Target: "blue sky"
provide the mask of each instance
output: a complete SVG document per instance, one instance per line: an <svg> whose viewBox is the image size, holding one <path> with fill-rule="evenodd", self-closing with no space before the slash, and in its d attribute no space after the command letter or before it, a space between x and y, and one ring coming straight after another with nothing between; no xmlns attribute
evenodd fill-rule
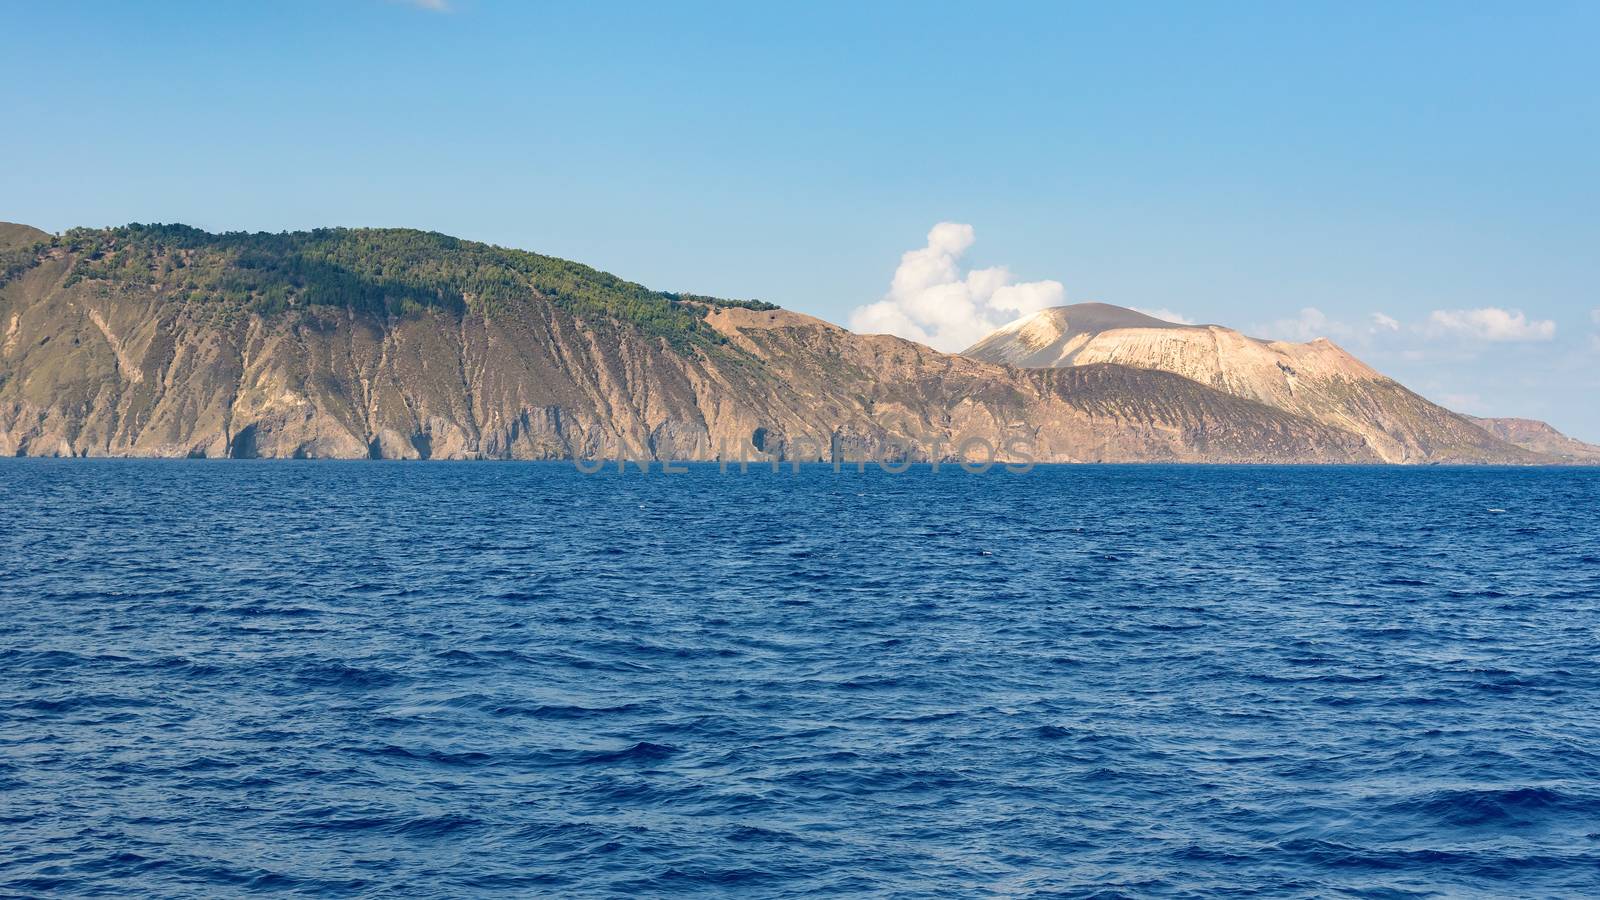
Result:
<svg viewBox="0 0 1600 900"><path fill-rule="evenodd" d="M417 226L573 258L658 288L767 299L847 325L858 308L883 300L903 253L924 247L936 222L971 225L971 239L953 263L963 270L1005 266L1015 283L1057 282L1066 303L1098 299L1289 339L1326 335L1430 397L1471 413L1541 417L1578 436L1600 442L1600 8L1597 4L1358 3L932 4L544 4L451 0L444 4L326 0L322 2L12 4L0 40L12 76L0 83L0 217L58 230L74 225L176 220L213 229L278 230L332 224Z"/></svg>

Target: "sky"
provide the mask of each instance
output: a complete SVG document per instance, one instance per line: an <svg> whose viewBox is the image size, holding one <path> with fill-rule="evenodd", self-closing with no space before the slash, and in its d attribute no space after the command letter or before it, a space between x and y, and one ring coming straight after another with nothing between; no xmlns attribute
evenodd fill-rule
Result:
<svg viewBox="0 0 1600 900"><path fill-rule="evenodd" d="M47 228L174 220L214 230L285 230L330 225L413 226L579 260L655 288L767 300L841 324L909 334L948 349L1037 306L1097 300L1281 339L1330 338L1430 398L1467 413L1539 417L1578 437L1600 443L1600 7L1600 3L1081 3L541 4L484 0L268 2L8 4L0 44L11 76L0 81L0 218Z"/></svg>

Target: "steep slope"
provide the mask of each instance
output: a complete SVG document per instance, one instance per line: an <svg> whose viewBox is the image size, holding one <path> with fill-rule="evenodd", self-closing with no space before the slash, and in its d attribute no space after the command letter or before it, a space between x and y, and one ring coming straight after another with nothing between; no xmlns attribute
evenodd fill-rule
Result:
<svg viewBox="0 0 1600 900"><path fill-rule="evenodd" d="M34 263L38 254L36 248L52 241L52 235L39 229L15 223L0 222L0 283L18 275Z"/></svg>
<svg viewBox="0 0 1600 900"><path fill-rule="evenodd" d="M710 312L708 321L784 387L770 401L761 399L765 417L790 434L817 434L818 427L833 422L837 440L874 449L871 437L882 431L927 442L930 437L949 447L966 437L979 436L999 446L1012 439L1024 441L1044 461L1369 461L1373 459L1357 438L1337 429L1218 392L1168 374L1110 365L1067 371L1031 371L999 366L938 352L914 342L885 335L861 336L813 318L789 312L726 308Z"/></svg>
<svg viewBox="0 0 1600 900"><path fill-rule="evenodd" d="M966 438L1048 461L1350 462L1376 459L1359 439L1345 431L1165 373L1108 365L1034 372L943 354L898 338L856 335L818 320L762 305L654 292L574 263L415 231L338 229L282 235L211 235L176 225L67 232L0 285L0 454L280 457L718 459L767 454L806 459L949 458Z"/></svg>
<svg viewBox="0 0 1600 900"><path fill-rule="evenodd" d="M1233 395L1257 401L1358 434L1377 456L1388 462L1535 462L1538 455L1487 433L1467 419L1430 402L1374 370L1325 338L1303 343L1264 341L1217 325L1180 325L1104 304L1081 304L1045 310L1007 325L964 352L968 357L1026 367L1063 367L1107 363L1172 372Z"/></svg>
<svg viewBox="0 0 1600 900"><path fill-rule="evenodd" d="M37 243L48 242L52 239L52 235L40 229L22 224L6 222L0 222L0 251L18 248L30 247Z"/></svg>
<svg viewBox="0 0 1600 900"><path fill-rule="evenodd" d="M1467 417L1471 421L1483 428L1499 439L1531 451L1569 462L1589 465L1600 464L1600 447L1574 439L1560 432L1545 422L1521 418L1489 418Z"/></svg>

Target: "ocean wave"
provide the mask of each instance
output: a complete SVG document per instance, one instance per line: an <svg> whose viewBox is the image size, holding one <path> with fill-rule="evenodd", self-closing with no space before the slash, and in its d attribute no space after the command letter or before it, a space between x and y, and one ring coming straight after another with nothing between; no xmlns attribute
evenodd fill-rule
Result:
<svg viewBox="0 0 1600 900"><path fill-rule="evenodd" d="M202 897L258 893L347 896L1175 896L1586 896L1600 894L1599 665L1596 661L1600 471L1046 467L1022 478L806 474L718 478L713 467L670 478L583 479L562 466L236 465L113 461L74 467L0 463L0 496L27 496L0 535L14 576L0 586L0 895ZM1540 512L1485 518L1485 506Z"/></svg>

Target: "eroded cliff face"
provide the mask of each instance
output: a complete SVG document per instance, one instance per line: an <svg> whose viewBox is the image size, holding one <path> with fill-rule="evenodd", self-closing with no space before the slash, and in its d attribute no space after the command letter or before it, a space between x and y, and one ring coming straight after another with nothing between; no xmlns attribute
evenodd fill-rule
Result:
<svg viewBox="0 0 1600 900"><path fill-rule="evenodd" d="M894 337L856 335L808 316L687 302L720 338L679 347L623 321L577 315L531 290L521 302L460 310L429 308L392 316L318 305L263 315L186 296L152 275L148 285L84 277L76 253L56 246L0 289L0 454L69 456L584 459L615 458L694 460L778 457L807 459L954 458L962 441L982 441L1006 458L1058 461L1356 462L1378 459L1362 438L1338 427L1207 387L1179 375L1109 364L1058 370L1027 370L944 354Z"/></svg>
<svg viewBox="0 0 1600 900"><path fill-rule="evenodd" d="M1585 465L1600 464L1600 447L1569 437L1545 422L1522 418L1489 418L1469 417L1470 420L1498 438L1526 449L1566 462Z"/></svg>
<svg viewBox="0 0 1600 900"><path fill-rule="evenodd" d="M789 312L724 309L711 312L708 320L782 388L765 390L764 415L788 434L804 434L824 423L843 423L837 430L840 440L882 452L879 436L909 440L925 449L930 437L949 447L969 438L981 438L999 448L1015 441L1045 461L1359 461L1372 459L1358 439L1346 432L1212 390L1180 377L1117 366L1088 367L1072 371L1029 371L942 353L898 337L857 335L819 320Z"/></svg>
<svg viewBox="0 0 1600 900"><path fill-rule="evenodd" d="M969 357L1021 366L1056 368L1108 363L1174 373L1237 397L1249 399L1360 435L1374 455L1388 462L1536 462L1538 455L1490 434L1466 418L1430 402L1374 370L1326 338L1304 343L1259 340L1217 325L1180 325L1104 304L1081 304L1044 310L1009 325L965 351Z"/></svg>

